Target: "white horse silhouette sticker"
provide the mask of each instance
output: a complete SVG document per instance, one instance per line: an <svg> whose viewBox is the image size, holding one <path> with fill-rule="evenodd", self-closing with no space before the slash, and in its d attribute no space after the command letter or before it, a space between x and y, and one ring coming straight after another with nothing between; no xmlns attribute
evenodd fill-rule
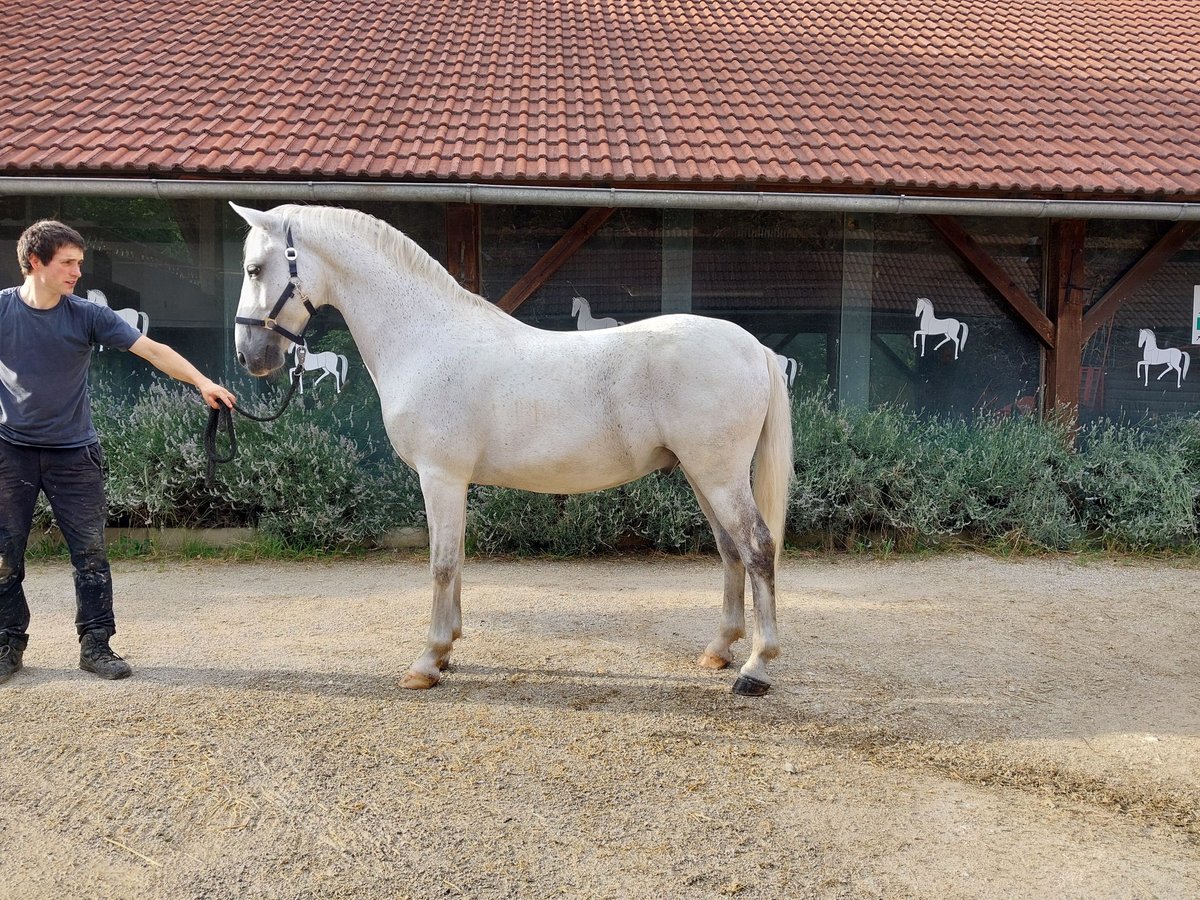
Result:
<svg viewBox="0 0 1200 900"><path fill-rule="evenodd" d="M1153 365L1165 364L1166 368L1158 375L1156 381L1174 369L1177 375L1177 388L1181 386L1182 380L1186 378L1190 363L1190 354L1177 348L1158 348L1153 330L1139 329L1138 346L1143 348L1143 359L1137 363L1136 374L1143 376L1144 386L1148 386L1149 367Z"/></svg>
<svg viewBox="0 0 1200 900"><path fill-rule="evenodd" d="M916 347L918 335L921 339L921 350L920 355L924 357L927 336L942 336L942 340L934 347L935 351L949 341L954 344L954 358L958 359L960 351L965 344L968 333L968 325L953 318L942 319L935 317L932 302L927 298L918 298L914 315L920 318L919 326L913 335L913 346Z"/></svg>
<svg viewBox="0 0 1200 900"><path fill-rule="evenodd" d="M616 327L623 324L617 320L612 318L596 318L592 316L589 302L581 296L574 296L572 302L572 316L577 318L577 330L585 331Z"/></svg>
<svg viewBox="0 0 1200 900"><path fill-rule="evenodd" d="M789 390L793 387L796 376L800 369L800 364L793 358L785 356L781 354L776 354L776 358L783 373Z"/></svg>
<svg viewBox="0 0 1200 900"><path fill-rule="evenodd" d="M298 380L299 393L303 394L304 390L303 381L303 372L322 370L320 374L313 383L313 387L330 374L334 377L335 392L340 393L348 372L348 361L346 356L328 351L313 352L308 350L306 342L304 346L306 352L303 364L303 371ZM289 349L295 355L298 345L292 343Z"/></svg>
<svg viewBox="0 0 1200 900"><path fill-rule="evenodd" d="M147 334L149 325L147 313L131 308L112 310L124 321L139 331L142 336ZM88 290L85 299L100 306L109 307L106 295L98 289ZM103 351L104 347L100 345L99 350Z"/></svg>

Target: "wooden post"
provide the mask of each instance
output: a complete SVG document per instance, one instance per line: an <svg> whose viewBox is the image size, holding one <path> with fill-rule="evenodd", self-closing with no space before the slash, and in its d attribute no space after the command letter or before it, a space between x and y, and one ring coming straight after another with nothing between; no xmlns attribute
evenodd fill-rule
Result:
<svg viewBox="0 0 1200 900"><path fill-rule="evenodd" d="M480 207L476 204L451 203L446 205L447 270L464 288L477 294L481 293L480 238Z"/></svg>
<svg viewBox="0 0 1200 900"><path fill-rule="evenodd" d="M1085 289L1084 245L1086 233L1086 220L1054 221L1051 227L1048 257L1047 314L1054 328L1054 345L1046 350L1045 395L1044 416L1062 415L1073 423L1077 419L1080 394Z"/></svg>

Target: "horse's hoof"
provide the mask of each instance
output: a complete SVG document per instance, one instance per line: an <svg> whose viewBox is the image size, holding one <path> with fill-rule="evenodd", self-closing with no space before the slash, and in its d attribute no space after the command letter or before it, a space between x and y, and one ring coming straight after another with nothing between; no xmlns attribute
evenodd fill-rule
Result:
<svg viewBox="0 0 1200 900"><path fill-rule="evenodd" d="M697 661L698 665L703 668L714 670L720 670L726 668L729 664L730 660L719 656L711 652L706 650L700 656Z"/></svg>
<svg viewBox="0 0 1200 900"><path fill-rule="evenodd" d="M438 682L438 678L425 673L410 670L406 673L401 681L401 688L408 690L425 690L434 687Z"/></svg>
<svg viewBox="0 0 1200 900"><path fill-rule="evenodd" d="M736 680L732 688L732 693L741 696L759 697L768 693L771 687L770 683L750 676L740 675Z"/></svg>

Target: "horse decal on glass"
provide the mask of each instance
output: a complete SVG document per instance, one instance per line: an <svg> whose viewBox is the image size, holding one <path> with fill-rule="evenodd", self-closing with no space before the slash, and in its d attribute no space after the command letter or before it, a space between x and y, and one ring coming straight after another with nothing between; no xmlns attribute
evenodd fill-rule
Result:
<svg viewBox="0 0 1200 900"><path fill-rule="evenodd" d="M113 310L121 319L139 331L144 337L148 333L149 323L147 314L129 307ZM87 290L85 299L100 306L109 307L106 295L98 289ZM99 350L103 351L104 347L100 345Z"/></svg>
<svg viewBox="0 0 1200 900"><path fill-rule="evenodd" d="M1143 359L1137 363L1136 374L1143 377L1144 386L1148 386L1149 368L1153 365L1165 365L1165 369L1156 377L1157 381L1173 370L1177 375L1177 388L1181 387L1182 380L1186 378L1190 363L1190 355L1185 351L1175 348L1158 348L1154 331L1144 328L1139 330L1138 343L1139 348L1143 348Z"/></svg>
<svg viewBox="0 0 1200 900"><path fill-rule="evenodd" d="M298 377L298 389L300 394L304 393L303 372L321 371L321 373L313 383L313 387L329 375L333 376L335 387L335 393L340 393L348 373L348 360L346 356L328 351L321 351L315 352L308 350L306 341L304 345L305 353L302 371ZM295 356L298 346L293 342L290 347L290 351Z"/></svg>
<svg viewBox="0 0 1200 900"><path fill-rule="evenodd" d="M727 320L683 314L658 316L613 329L550 331L534 328L465 289L415 242L385 223L359 211L289 204L268 211L233 207L251 227L245 243L243 284L236 317L235 342L238 361L254 376L263 377L283 367L289 345L303 333L313 312L327 305L340 311L379 393L386 430L397 454L418 473L427 514L433 597L426 646L399 683L406 689L429 689L441 680L462 629L461 595L468 485L479 483L558 495L612 488L657 471L681 468L714 532L724 571L723 609L714 636L698 658L700 666L720 670L733 662L733 644L746 633L745 594L748 575L754 606L752 646L732 690L755 697L770 689L769 662L779 655L775 590L792 467L791 407L776 355L745 330Z"/></svg>
<svg viewBox="0 0 1200 900"><path fill-rule="evenodd" d="M791 390L794 385L795 378L800 370L800 364L793 358L785 356L781 354L775 354L780 368L785 378L788 389Z"/></svg>
<svg viewBox="0 0 1200 900"><path fill-rule="evenodd" d="M959 354L967 339L968 327L966 323L953 318L939 318L935 316L932 301L927 298L918 298L914 315L921 319L913 337L913 347L917 347L917 338L920 337L921 350L919 355L924 356L927 336L939 336L943 339L933 348L935 351L948 342L954 343L954 359L958 360Z"/></svg>
<svg viewBox="0 0 1200 900"><path fill-rule="evenodd" d="M576 317L578 331L587 331L617 327L623 324L614 318L593 318L589 302L581 296L574 296L572 302L572 317Z"/></svg>

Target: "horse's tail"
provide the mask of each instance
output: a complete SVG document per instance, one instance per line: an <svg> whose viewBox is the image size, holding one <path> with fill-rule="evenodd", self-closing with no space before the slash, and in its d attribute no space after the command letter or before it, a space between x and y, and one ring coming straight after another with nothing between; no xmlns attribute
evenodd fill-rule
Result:
<svg viewBox="0 0 1200 900"><path fill-rule="evenodd" d="M961 322L961 330L959 342L959 349L961 350L965 345L968 333L968 327L966 322Z"/></svg>
<svg viewBox="0 0 1200 900"><path fill-rule="evenodd" d="M340 382L344 387L348 373L348 359L345 355L337 354L337 364L340 371Z"/></svg>
<svg viewBox="0 0 1200 900"><path fill-rule="evenodd" d="M1190 354L1185 351L1181 351L1182 359L1182 369L1181 378L1186 379L1190 363Z"/></svg>
<svg viewBox="0 0 1200 900"><path fill-rule="evenodd" d="M147 335L149 326L148 315L142 311L138 311L138 327L142 335Z"/></svg>
<svg viewBox="0 0 1200 900"><path fill-rule="evenodd" d="M770 393L767 412L754 457L755 471L753 487L753 496L775 542L777 562L783 547L785 524L790 483L793 475L793 453L791 407L784 376L773 351L764 347L764 356L770 382Z"/></svg>

